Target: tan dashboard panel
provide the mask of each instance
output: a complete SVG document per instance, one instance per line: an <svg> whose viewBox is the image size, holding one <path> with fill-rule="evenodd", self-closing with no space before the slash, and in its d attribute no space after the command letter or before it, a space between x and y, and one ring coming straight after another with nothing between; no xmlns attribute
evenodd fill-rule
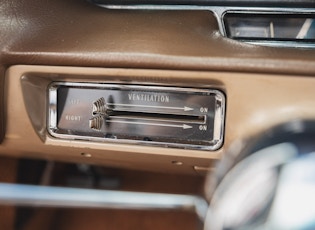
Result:
<svg viewBox="0 0 315 230"><path fill-rule="evenodd" d="M311 75L315 73L314 59L315 51L311 49L277 48L251 45L225 38L220 34L217 20L213 12L206 10L148 10L128 10L118 9L114 10L102 8L92 4L85 0L56 0L52 1L32 0L1 0L0 8L1 34L0 47L1 65L8 66L20 64L29 65L54 65L92 67L163 69L183 70L226 71L293 74Z"/></svg>
<svg viewBox="0 0 315 230"><path fill-rule="evenodd" d="M32 0L0 0L0 20L1 24L0 33L0 72L1 76L0 89L0 103L4 102L3 94L4 86L4 72L8 66L20 65L63 66L122 68L153 69L200 71L214 71L246 73L254 73L314 76L315 72L314 58L315 54L314 49L280 48L251 45L225 38L220 34L217 20L213 12L206 10L141 10L105 9L92 4L85 0L56 0L52 1ZM176 72L165 72L163 76L154 72L155 76L147 75L141 70L142 76L136 71L128 71L133 74L132 79L140 82L181 83L191 85L192 79L177 75L170 77L169 73ZM208 77L203 80L196 78L198 84L218 84L212 81L221 81L217 75ZM4 124L2 104L0 105L0 141L2 140L4 125L8 126L8 120ZM98 70L88 69L93 76L98 74ZM199 72L187 72L187 77L194 73L199 76ZM125 70L110 70L114 72L124 72ZM242 132L243 128L234 132ZM231 78L237 75L231 74ZM125 75L120 74L119 78Z"/></svg>
<svg viewBox="0 0 315 230"><path fill-rule="evenodd" d="M213 165L216 160L220 158L234 142L245 139L283 122L299 119L315 119L315 90L315 79L310 77L241 73L184 71L91 68L44 66L13 66L7 70L5 79L6 85L5 90L6 132L4 140L0 147L0 153L6 155L32 157L65 161L82 162L118 167L134 168L145 170L195 174L195 168L205 168ZM107 143L73 140L64 140L52 137L48 134L46 125L47 121L47 84L58 82L111 82L177 86L218 89L226 94L226 113L224 142L223 147L216 151L206 151L144 146L125 144ZM35 97L38 93L41 97Z"/></svg>

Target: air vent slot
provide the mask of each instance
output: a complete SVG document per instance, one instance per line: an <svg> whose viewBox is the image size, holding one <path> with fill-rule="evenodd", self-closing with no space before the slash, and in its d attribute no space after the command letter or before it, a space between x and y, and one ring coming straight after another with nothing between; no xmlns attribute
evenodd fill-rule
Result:
<svg viewBox="0 0 315 230"><path fill-rule="evenodd" d="M296 46L315 47L315 14L299 14L295 13L273 12L227 12L223 17L226 36L233 39L248 42L262 44L268 44L278 46Z"/></svg>

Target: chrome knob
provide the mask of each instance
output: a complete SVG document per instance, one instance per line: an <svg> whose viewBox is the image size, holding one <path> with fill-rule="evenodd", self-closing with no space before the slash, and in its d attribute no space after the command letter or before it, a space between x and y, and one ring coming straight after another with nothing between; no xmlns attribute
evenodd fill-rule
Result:
<svg viewBox="0 0 315 230"><path fill-rule="evenodd" d="M106 115L107 111L106 102L104 98L102 97L100 98L96 101L93 104L92 111L93 115Z"/></svg>
<svg viewBox="0 0 315 230"><path fill-rule="evenodd" d="M97 115L99 116L96 116L90 119L89 122L89 126L91 129L98 130L98 131L101 130L103 123L104 118L103 117L102 115Z"/></svg>

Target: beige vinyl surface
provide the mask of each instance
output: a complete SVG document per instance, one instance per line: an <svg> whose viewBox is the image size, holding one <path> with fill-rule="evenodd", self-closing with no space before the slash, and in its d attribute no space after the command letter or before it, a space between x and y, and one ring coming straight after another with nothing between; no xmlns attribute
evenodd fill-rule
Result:
<svg viewBox="0 0 315 230"><path fill-rule="evenodd" d="M145 170L193 174L198 174L195 170L204 171L214 165L215 161L221 157L233 143L244 140L275 125L298 119L315 119L315 78L309 77L262 74L218 72L155 70L120 69L45 66L21 66L11 66L7 71L5 78L5 137L3 142L0 146L0 154L5 155L21 157L21 156L74 162L79 162ZM22 93L21 80L23 76L33 76L39 81L43 80L47 82L59 81L82 82L127 82L147 84L198 87L220 89L226 94L226 114L224 143L222 148L217 151L208 151L190 150L110 143L101 143L82 141L63 140L54 138L49 135L44 123L42 129L42 134L38 133L38 124L34 124L34 114L42 114L38 119L47 120L47 105L35 107L25 103L25 97L33 92L26 92ZM42 89L41 101L47 102L47 91ZM179 161L183 164L173 164ZM36 108L39 110L31 112Z"/></svg>

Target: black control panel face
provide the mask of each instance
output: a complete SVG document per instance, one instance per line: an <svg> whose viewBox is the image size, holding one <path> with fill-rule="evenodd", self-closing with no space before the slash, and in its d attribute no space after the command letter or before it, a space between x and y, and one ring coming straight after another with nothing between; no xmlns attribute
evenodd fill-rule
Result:
<svg viewBox="0 0 315 230"><path fill-rule="evenodd" d="M221 147L223 140L225 101L224 94L217 90L176 87L164 87L136 85L80 83L69 83L57 82L50 85L49 90L49 109L48 128L51 135L57 138L96 141L154 145L192 149L215 150Z"/></svg>

